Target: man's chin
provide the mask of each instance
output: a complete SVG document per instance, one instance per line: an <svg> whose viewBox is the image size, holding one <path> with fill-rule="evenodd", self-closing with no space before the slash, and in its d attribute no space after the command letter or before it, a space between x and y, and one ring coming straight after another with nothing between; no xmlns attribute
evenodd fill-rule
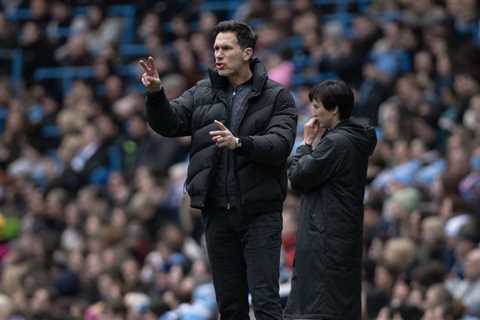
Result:
<svg viewBox="0 0 480 320"><path fill-rule="evenodd" d="M217 73L221 76L228 76L229 74L229 72L225 70L217 70Z"/></svg>

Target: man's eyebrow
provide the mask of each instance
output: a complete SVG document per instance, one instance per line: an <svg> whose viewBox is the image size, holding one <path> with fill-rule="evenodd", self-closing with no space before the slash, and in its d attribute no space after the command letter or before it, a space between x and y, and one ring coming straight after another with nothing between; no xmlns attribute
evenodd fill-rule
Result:
<svg viewBox="0 0 480 320"><path fill-rule="evenodd" d="M218 45L214 45L214 48L228 48L233 47L229 44L224 44L220 45L216 44Z"/></svg>

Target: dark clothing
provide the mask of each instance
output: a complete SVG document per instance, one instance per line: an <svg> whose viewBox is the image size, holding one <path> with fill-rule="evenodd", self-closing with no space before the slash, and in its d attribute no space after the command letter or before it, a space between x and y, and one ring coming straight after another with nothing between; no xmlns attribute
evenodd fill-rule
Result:
<svg viewBox="0 0 480 320"><path fill-rule="evenodd" d="M206 240L221 319L248 319L248 292L252 293L252 301L256 319L281 319L282 313L278 288L282 221L281 212L287 189L286 161L295 140L297 117L294 102L290 93L277 83L268 79L264 66L256 58L251 64L253 76L249 82L237 89L234 96L227 79L211 71L210 78L202 81L170 103L162 92L147 95L146 105L147 119L154 130L165 136L192 135L192 140L186 185L193 207L200 208L206 223ZM218 130L213 120L222 121L233 135L241 139L242 146L232 151L215 145L208 132Z"/></svg>
<svg viewBox="0 0 480 320"><path fill-rule="evenodd" d="M213 120L224 122L227 128L230 128L230 108L231 100L228 94L228 80L211 71L209 79L202 80L179 97L169 102L163 91L147 94L146 105L146 116L151 127L162 136L173 137L192 135L192 141L186 186L191 199L191 206L197 208L204 208L221 154L225 152L232 158L233 167L225 171L233 170L237 193L227 195L227 201L234 200L245 210L262 212L275 210L280 211L287 191L286 160L291 151L295 137L297 116L293 99L290 93L276 82L268 79L264 66L256 58L251 65L253 74L252 89L247 98L247 106L240 117L238 130L232 130L233 135L241 138L243 146L233 151L217 148L208 132L218 129Z"/></svg>
<svg viewBox="0 0 480 320"><path fill-rule="evenodd" d="M207 247L221 319L248 319L249 310L248 291L252 296L252 303L255 313L255 318L259 320L266 319L282 319L282 308L280 303L278 279L279 273L282 221L281 212L270 212L250 216L245 214L239 215L232 211L227 212L226 209L207 209L205 213L206 219L206 235Z"/></svg>
<svg viewBox="0 0 480 320"><path fill-rule="evenodd" d="M228 196L237 193L235 179L233 170L234 166L233 159L230 152L224 150L221 154L215 172L212 188L207 195L207 205L226 208L229 202L231 206L236 206L236 200ZM245 112L247 107L247 98L251 91L252 80L251 79L244 84L234 89L230 88L228 94L232 102L225 106L228 108L230 116L230 125L229 129L233 132L238 131L242 116Z"/></svg>
<svg viewBox="0 0 480 320"><path fill-rule="evenodd" d="M328 130L317 146L313 149L309 146L303 145L299 147L296 154L289 159L288 174L293 188L303 194L291 293L285 311L285 319L361 319L361 275L363 212L363 201L368 159L376 144L376 137L373 129L364 127L349 120L343 120L334 129Z"/></svg>
<svg viewBox="0 0 480 320"><path fill-rule="evenodd" d="M232 88L230 93L232 97L231 108L231 117L230 121L231 125L230 130L237 132L240 125L242 116L246 111L247 106L247 98L251 91L252 83L251 79L243 84L235 88Z"/></svg>

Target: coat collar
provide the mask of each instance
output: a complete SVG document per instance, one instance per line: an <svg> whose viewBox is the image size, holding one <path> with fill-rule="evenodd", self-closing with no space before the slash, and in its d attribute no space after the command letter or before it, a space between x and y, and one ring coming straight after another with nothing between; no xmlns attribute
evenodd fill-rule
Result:
<svg viewBox="0 0 480 320"><path fill-rule="evenodd" d="M351 122L350 118L346 118L348 119L340 120L334 127L326 129L322 135L322 138L328 134L336 129L341 128L341 127L349 125Z"/></svg>
<svg viewBox="0 0 480 320"><path fill-rule="evenodd" d="M268 78L265 66L262 64L258 58L254 58L250 63L250 67L252 71L253 76L252 85L252 92L261 92ZM230 86L227 78L219 75L214 69L208 69L209 77L213 87L219 89L226 89Z"/></svg>

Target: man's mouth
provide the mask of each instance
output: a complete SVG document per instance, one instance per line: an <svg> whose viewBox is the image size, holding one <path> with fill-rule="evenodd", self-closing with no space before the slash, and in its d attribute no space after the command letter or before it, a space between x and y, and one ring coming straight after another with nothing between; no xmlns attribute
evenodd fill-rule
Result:
<svg viewBox="0 0 480 320"><path fill-rule="evenodd" d="M216 68L217 70L221 70L224 69L225 65L224 63L216 63Z"/></svg>

